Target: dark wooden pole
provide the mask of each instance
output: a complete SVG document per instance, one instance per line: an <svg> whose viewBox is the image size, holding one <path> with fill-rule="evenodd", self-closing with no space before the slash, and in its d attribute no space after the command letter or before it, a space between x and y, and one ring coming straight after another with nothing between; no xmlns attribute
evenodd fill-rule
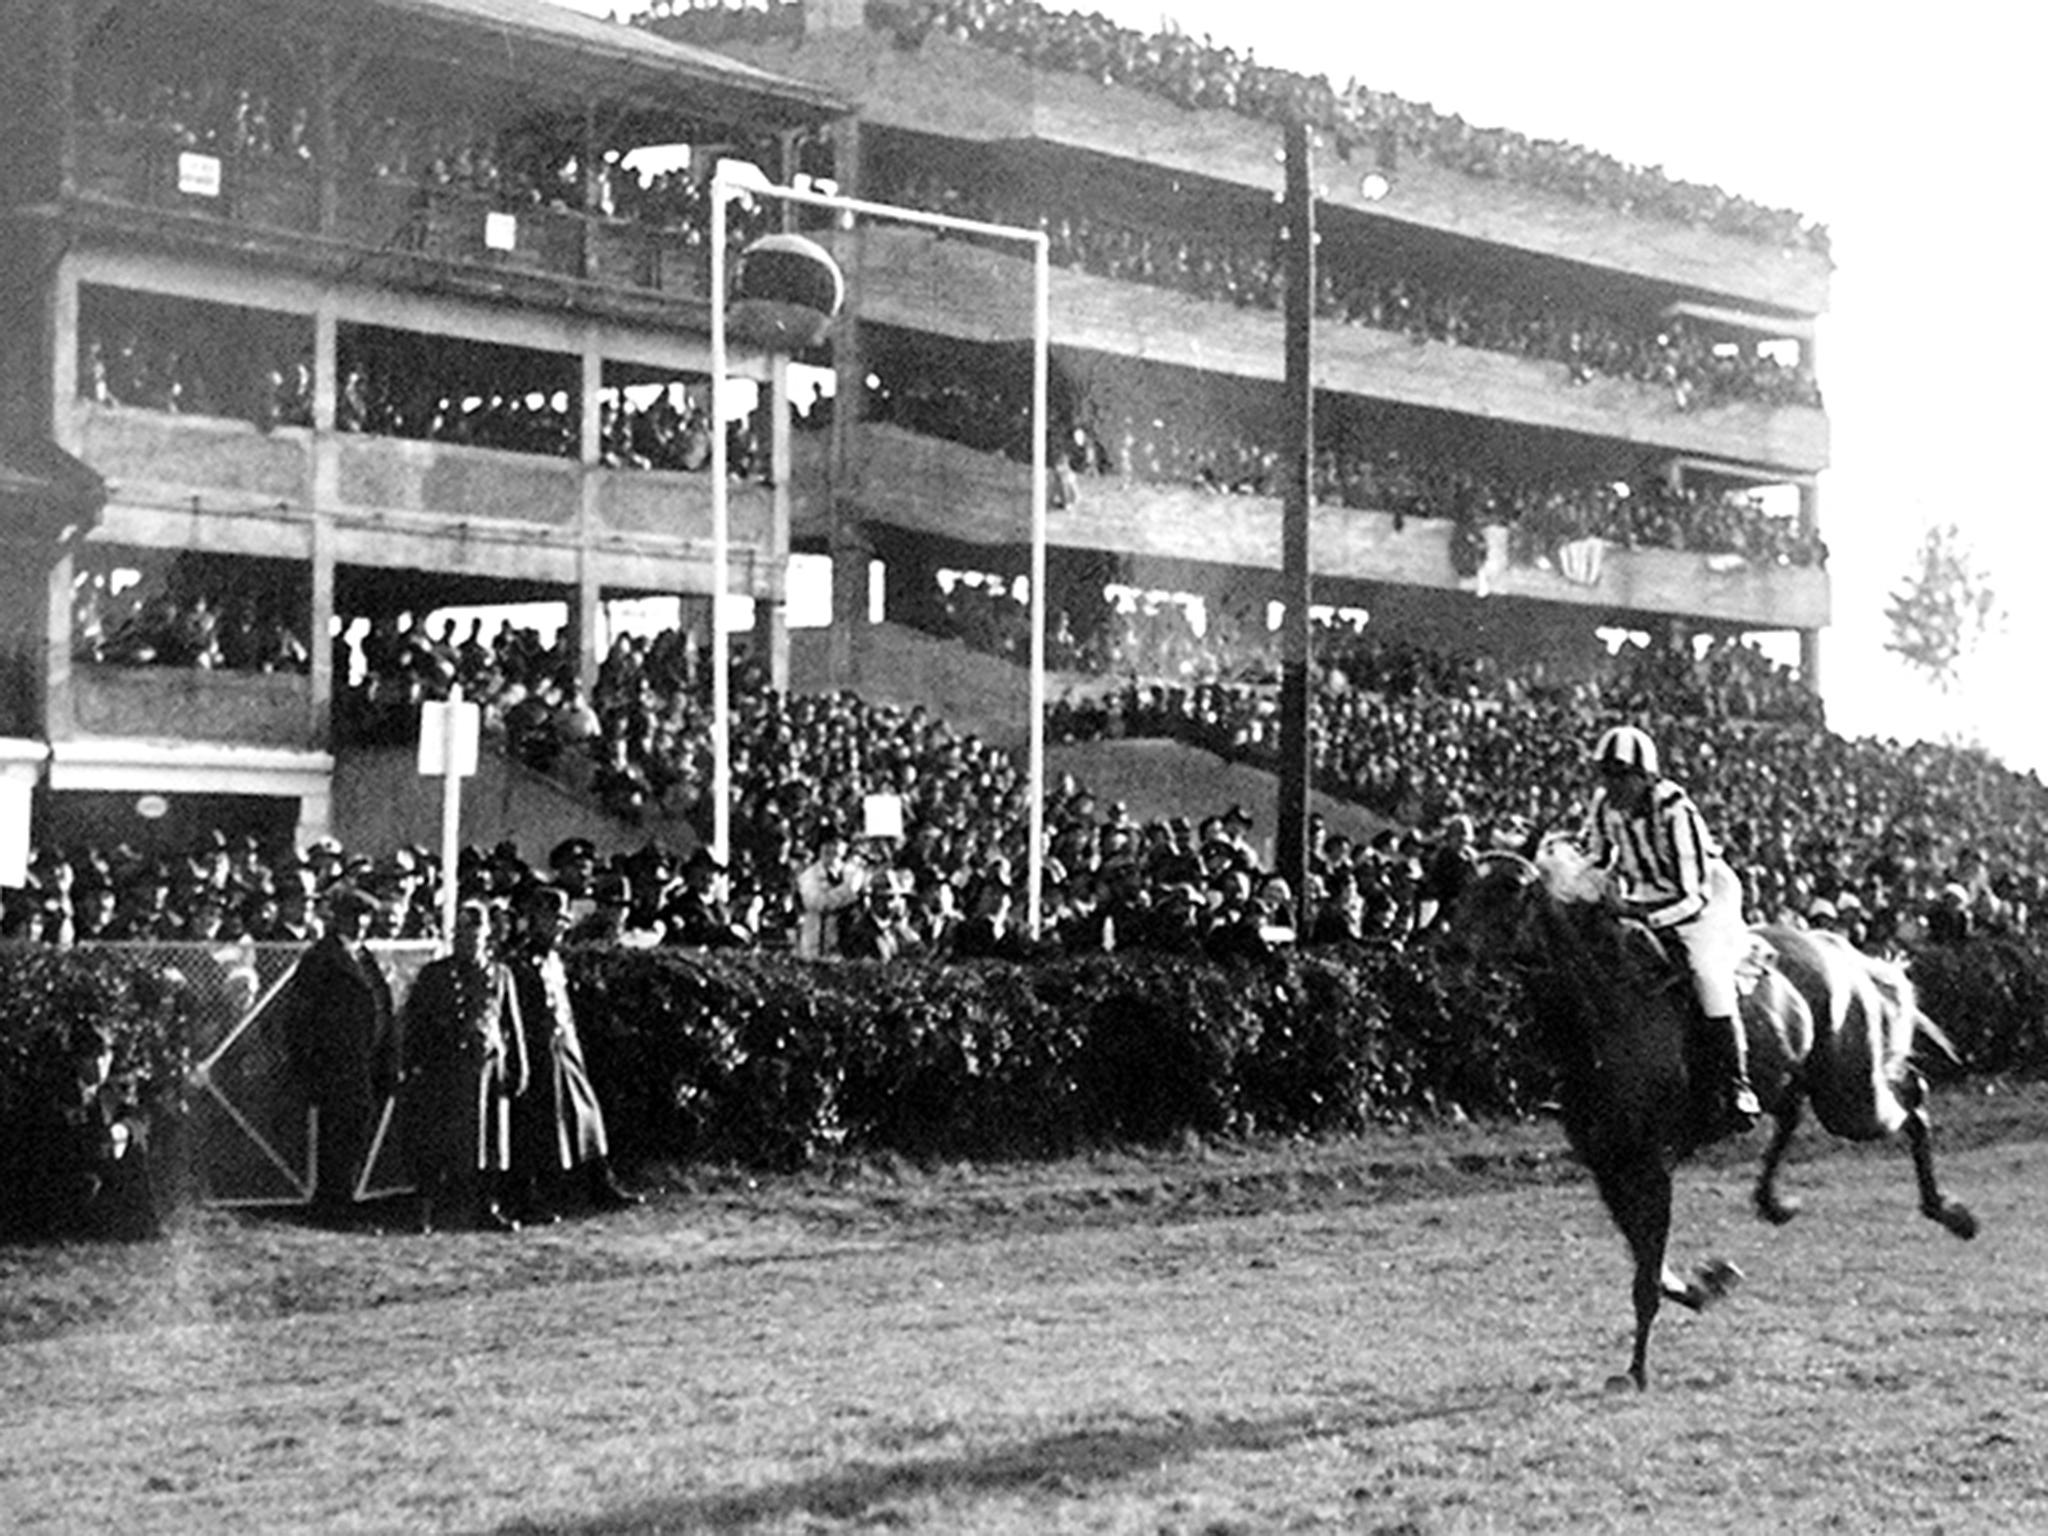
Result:
<svg viewBox="0 0 2048 1536"><path fill-rule="evenodd" d="M1307 883L1311 851L1308 845L1308 812L1311 771L1309 730L1311 621L1310 522L1315 453L1312 359L1312 332L1316 287L1314 202L1311 186L1310 143L1308 126L1296 121L1286 129L1285 160L1285 418L1282 590L1284 604L1276 868L1288 882L1295 901L1297 928L1305 929L1310 916Z"/></svg>

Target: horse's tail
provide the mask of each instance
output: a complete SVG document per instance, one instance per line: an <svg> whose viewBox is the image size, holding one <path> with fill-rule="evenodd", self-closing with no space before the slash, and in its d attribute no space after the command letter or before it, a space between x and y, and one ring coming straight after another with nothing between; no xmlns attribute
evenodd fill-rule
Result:
<svg viewBox="0 0 2048 1536"><path fill-rule="evenodd" d="M1867 956L1865 962L1872 984L1885 999L1889 1007L1911 1021L1913 1039L1924 1039L1935 1045L1952 1063L1961 1064L1961 1056L1953 1041L1935 1020L1920 1007L1916 988L1902 962L1875 956Z"/></svg>

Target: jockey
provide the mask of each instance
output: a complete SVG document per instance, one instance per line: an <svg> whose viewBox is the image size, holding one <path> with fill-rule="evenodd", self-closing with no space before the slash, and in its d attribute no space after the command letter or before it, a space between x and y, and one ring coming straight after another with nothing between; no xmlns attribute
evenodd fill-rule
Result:
<svg viewBox="0 0 2048 1536"><path fill-rule="evenodd" d="M1728 1130L1748 1131L1761 1111L1747 1071L1747 1040L1739 1017L1735 974L1748 940L1740 884L1695 803L1680 785L1661 776L1657 750L1649 735L1626 724L1603 732L1593 754L1600 781L1591 801L1584 839L1593 862L1606 870L1625 913L1641 920L1654 932L1675 936L1682 948L1709 1026L1727 1040L1729 1066L1720 1107Z"/></svg>

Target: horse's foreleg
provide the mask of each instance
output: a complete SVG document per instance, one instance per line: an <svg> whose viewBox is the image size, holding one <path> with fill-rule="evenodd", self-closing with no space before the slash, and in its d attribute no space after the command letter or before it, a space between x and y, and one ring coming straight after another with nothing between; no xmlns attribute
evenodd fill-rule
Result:
<svg viewBox="0 0 2048 1536"><path fill-rule="evenodd" d="M1597 1181L1605 1203L1629 1245L1634 1264L1632 1293L1635 1327L1631 1362L1626 1375L1609 1379L1609 1388L1647 1389L1647 1345L1661 1305L1668 1273L1665 1263L1671 1217L1672 1177L1659 1156L1654 1151L1637 1160L1599 1173Z"/></svg>
<svg viewBox="0 0 2048 1536"><path fill-rule="evenodd" d="M1774 1131L1763 1157L1753 1195L1753 1203L1758 1215L1774 1225L1782 1225L1792 1220L1800 1211L1800 1201L1779 1195L1776 1184L1777 1176L1803 1115L1803 1100L1795 1086L1787 1090L1782 1103L1774 1108Z"/></svg>
<svg viewBox="0 0 2048 1536"><path fill-rule="evenodd" d="M1926 1090L1924 1081L1917 1072L1909 1072L1898 1086L1899 1094L1908 1111L1905 1126L1919 1191L1921 1213L1959 1238L1969 1240L1978 1233L1978 1223L1973 1213L1961 1203L1947 1198L1940 1190L1933 1167L1930 1123L1925 1106Z"/></svg>

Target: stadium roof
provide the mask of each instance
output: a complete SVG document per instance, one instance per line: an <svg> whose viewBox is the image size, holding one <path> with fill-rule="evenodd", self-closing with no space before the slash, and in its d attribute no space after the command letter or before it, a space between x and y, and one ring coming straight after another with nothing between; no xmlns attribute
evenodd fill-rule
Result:
<svg viewBox="0 0 2048 1536"><path fill-rule="evenodd" d="M575 12L545 0L358 0L359 4L396 22L410 48L455 68L645 110L676 110L684 106L733 119L809 123L850 110L848 104L815 84L794 80L645 30Z"/></svg>

